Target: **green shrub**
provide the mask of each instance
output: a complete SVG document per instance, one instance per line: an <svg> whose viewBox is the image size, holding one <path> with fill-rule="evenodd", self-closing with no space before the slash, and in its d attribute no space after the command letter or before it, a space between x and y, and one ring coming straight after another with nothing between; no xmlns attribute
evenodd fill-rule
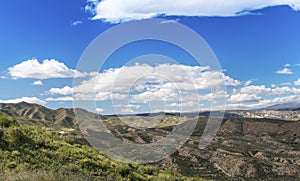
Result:
<svg viewBox="0 0 300 181"><path fill-rule="evenodd" d="M16 120L8 117L8 116L4 114L0 114L0 127L4 128L8 128L9 127L17 124Z"/></svg>
<svg viewBox="0 0 300 181"><path fill-rule="evenodd" d="M121 166L118 166L116 170L118 174L119 174L123 177L125 177L130 174L130 170L128 166L124 165L119 165Z"/></svg>
<svg viewBox="0 0 300 181"><path fill-rule="evenodd" d="M1 128L0 130L0 139L2 139L4 135L4 132Z"/></svg>
<svg viewBox="0 0 300 181"><path fill-rule="evenodd" d="M26 135L24 135L21 129L17 128L13 129L12 130L10 133L10 137L12 142L16 143L20 143L24 140L25 140Z"/></svg>

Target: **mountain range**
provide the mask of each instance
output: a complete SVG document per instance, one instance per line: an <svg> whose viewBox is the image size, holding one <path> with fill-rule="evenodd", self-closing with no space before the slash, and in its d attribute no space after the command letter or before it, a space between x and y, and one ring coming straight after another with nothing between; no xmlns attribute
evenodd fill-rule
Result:
<svg viewBox="0 0 300 181"><path fill-rule="evenodd" d="M77 109L69 108L61 108L54 110L45 107L41 105L24 102L18 103L0 103L0 112L4 113L12 117L17 117L23 119L42 122L51 123L62 126L70 128L74 126L77 123L74 112ZM208 117L211 113L208 111L204 111L202 112L197 112L175 113L166 113L162 112L158 113L153 113L137 114L134 116L141 116L139 117L150 116L156 116L160 115L171 116L183 116L192 118L199 116ZM285 103L283 104L279 104L271 106L259 110L267 110L290 111L300 111L300 103ZM237 112L233 113L227 110L224 115L225 118L240 118L245 117ZM133 116L131 115L120 115L123 116ZM91 114L99 115L100 114L92 113ZM111 115L114 116L116 115Z"/></svg>
<svg viewBox="0 0 300 181"><path fill-rule="evenodd" d="M197 121L197 125L190 139L176 152L162 160L153 164L163 169L169 169L187 176L197 177L216 180L300 180L300 161L299 157L300 141L300 121L277 118L271 118L265 117L265 115L278 114L287 114L294 112L298 113L299 111L291 111L288 109L297 109L297 104L292 105L287 108L287 105L273 107L274 111L270 110L254 111L227 111L217 134L213 140L207 148L203 149L198 149L199 140L205 128L209 116L209 112L192 113L185 113L184 116L191 121ZM24 102L15 104L5 103L0 103L0 112L14 118L20 123L34 126L40 125L46 129L58 134L60 138L70 140L75 143L82 144L87 144L80 130L74 129L77 123L74 113L74 109L68 109L62 108L53 110L37 104L31 104ZM159 118L159 124L150 129L137 129L126 124L115 115L105 116L101 119L109 130L119 138L126 142L138 144L144 144L156 142L172 132L178 123L178 114L174 113L157 113L159 114L122 115L125 120L137 120L141 121L146 120L151 116ZM94 113L88 112L82 109L75 109L75 111L83 111L91 117L99 118L101 115ZM162 119L159 115L161 114L165 114ZM247 117L248 113L253 114ZM258 117L259 113L263 116Z"/></svg>
<svg viewBox="0 0 300 181"><path fill-rule="evenodd" d="M300 109L300 102L288 102L290 103L285 103L273 105L265 108L263 109L267 110L284 110L299 111Z"/></svg>

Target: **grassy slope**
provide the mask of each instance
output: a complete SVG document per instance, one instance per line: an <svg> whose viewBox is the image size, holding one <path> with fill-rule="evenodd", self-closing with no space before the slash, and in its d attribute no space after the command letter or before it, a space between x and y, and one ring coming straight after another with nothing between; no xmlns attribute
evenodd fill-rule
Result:
<svg viewBox="0 0 300 181"><path fill-rule="evenodd" d="M125 164L116 162L106 158L98 153L96 150L88 146L75 143L70 139L63 139L59 138L58 134L44 127L20 125L15 121L3 115L0 115L0 180L88 180L203 180L196 178L188 178L180 175L169 170L161 170L155 166Z"/></svg>

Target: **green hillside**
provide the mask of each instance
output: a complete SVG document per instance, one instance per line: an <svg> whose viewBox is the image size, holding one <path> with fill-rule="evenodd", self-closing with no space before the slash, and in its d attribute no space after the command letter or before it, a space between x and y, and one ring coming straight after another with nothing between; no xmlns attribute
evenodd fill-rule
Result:
<svg viewBox="0 0 300 181"><path fill-rule="evenodd" d="M1 113L0 118L0 180L88 180L201 180L203 179L185 177L170 170L162 170L155 166L126 164L113 161L101 155L94 149L87 145L76 143L72 138L63 138L59 136L58 131L53 129L39 126L20 125L17 121Z"/></svg>

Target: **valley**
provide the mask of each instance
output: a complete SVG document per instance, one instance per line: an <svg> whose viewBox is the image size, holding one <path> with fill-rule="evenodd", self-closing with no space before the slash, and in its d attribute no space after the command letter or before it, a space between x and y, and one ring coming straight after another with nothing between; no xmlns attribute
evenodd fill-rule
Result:
<svg viewBox="0 0 300 181"><path fill-rule="evenodd" d="M247 116L246 111L227 111L217 135L209 145L204 149L199 149L198 145L207 121L205 114L187 114L183 116L184 120L196 122L196 127L191 137L178 151L158 162L149 165L164 170L171 169L172 172L184 175L183 179L200 178L211 180L300 180L300 120L289 120L270 118L257 118L254 116ZM0 112L16 120L21 125L45 130L52 135L56 135L56 139L61 140L67 140L77 145L85 145L89 147L89 143L84 139L84 134L78 127L74 113L72 109L65 109L51 110L39 105L24 103L17 104L0 104ZM148 118L144 115L124 115L121 119L117 116L105 116L85 111L88 115L95 117L103 122L108 129L117 137L125 142L129 142L137 144L144 144L156 142L171 133L176 125L186 123L179 121L178 114L169 113L164 115L162 119L154 127L145 129L139 129L139 122L146 124ZM133 121L137 122L134 127L128 125L120 120ZM290 113L276 110L276 113L285 115ZM270 115L273 113L268 110ZM254 111L256 115L259 113ZM103 130L96 130L100 132Z"/></svg>

